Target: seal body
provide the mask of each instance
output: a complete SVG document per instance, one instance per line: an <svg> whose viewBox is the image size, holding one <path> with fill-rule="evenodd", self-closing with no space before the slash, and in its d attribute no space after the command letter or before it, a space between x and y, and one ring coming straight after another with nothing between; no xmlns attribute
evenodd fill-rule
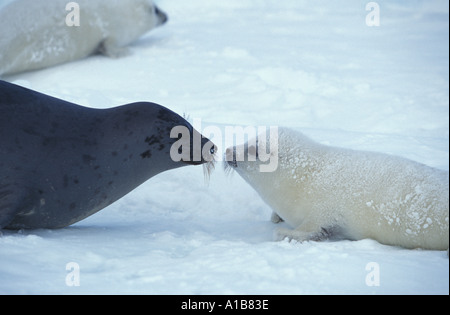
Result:
<svg viewBox="0 0 450 315"><path fill-rule="evenodd" d="M269 173L259 172L258 162L250 162L236 154L236 147L227 149L227 166L233 168L247 181L274 210L272 221L277 222L283 220L294 229L280 229L277 233L277 239L289 238L301 241L310 240L322 240L330 237L357 240L368 238L374 239L384 244L401 246L407 248L419 248L441 250L449 249L449 173L402 158L378 153L357 151L321 145L290 129L280 128L278 139L269 141L278 141L279 163L277 171ZM254 154L259 150L245 144L241 150L246 156ZM257 146L270 139L258 139Z"/></svg>
<svg viewBox="0 0 450 315"><path fill-rule="evenodd" d="M79 26L68 24L68 16L73 11L66 11L66 5L70 2L65 0L16 0L0 10L0 27L2 34L0 38L0 75L11 74L40 69L83 58L95 53L102 53L109 56L116 57L122 55L126 52L126 46L137 39L148 31L166 22L167 16L153 4L151 0L79 0L75 2L79 11L73 13L79 16Z"/></svg>
<svg viewBox="0 0 450 315"><path fill-rule="evenodd" d="M114 202L153 176L164 171L187 165L207 164L209 158L204 154L198 162L189 158L195 148L191 137L201 137L185 119L165 107L152 103L135 103L108 109L93 109L80 106L5 82L0 81L0 228L16 229L49 228L61 228L72 224L89 216ZM171 129L181 126L190 131L189 145L191 149L188 155L177 161L171 158L170 151L177 138L170 138ZM213 154L214 148L208 139L201 138L201 146L211 145L209 152Z"/></svg>

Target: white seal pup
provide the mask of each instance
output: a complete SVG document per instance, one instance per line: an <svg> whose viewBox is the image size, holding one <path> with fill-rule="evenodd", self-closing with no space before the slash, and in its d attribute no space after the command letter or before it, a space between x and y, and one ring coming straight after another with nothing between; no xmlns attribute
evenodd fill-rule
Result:
<svg viewBox="0 0 450 315"><path fill-rule="evenodd" d="M226 168L230 167L235 170L258 192L262 198L275 211L271 221L278 222L282 220L295 229L279 229L277 239L287 238L302 241L335 238L357 240L368 238L374 239L384 244L411 248L419 248L437 250L447 250L449 246L449 173L402 158L379 153L358 151L327 146L316 143L300 133L289 129L279 128L278 139L259 138L255 145L249 144L228 148L226 152ZM258 152L266 153L265 149L272 141L278 141L278 169L273 172L260 172Z"/></svg>
<svg viewBox="0 0 450 315"><path fill-rule="evenodd" d="M65 0L17 0L0 9L0 76L45 68L83 58L96 53L100 53L113 57L117 57L126 53L126 46L136 40L146 32L167 21L167 15L156 7L151 0L79 0L72 2Z"/></svg>

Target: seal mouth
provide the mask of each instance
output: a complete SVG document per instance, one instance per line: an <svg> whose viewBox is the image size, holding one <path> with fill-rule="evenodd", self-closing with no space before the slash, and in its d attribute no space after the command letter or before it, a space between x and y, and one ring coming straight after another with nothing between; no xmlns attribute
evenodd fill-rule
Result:
<svg viewBox="0 0 450 315"><path fill-rule="evenodd" d="M196 152L198 155L197 159L194 158L194 153L195 147L190 149L190 156L185 156L186 159L182 159L182 163L183 162L189 165L199 165L211 163L215 163L216 159L216 154L218 150L217 146L211 141L210 140L206 138L202 138L202 142L201 149ZM194 132L196 132L195 129Z"/></svg>
<svg viewBox="0 0 450 315"><path fill-rule="evenodd" d="M216 145L212 143L209 139L203 137L202 150L202 156L200 161L196 161L192 159L192 158L186 161L182 159L182 162L188 165L202 165L204 174L205 180L209 180L211 173L214 171L218 149Z"/></svg>

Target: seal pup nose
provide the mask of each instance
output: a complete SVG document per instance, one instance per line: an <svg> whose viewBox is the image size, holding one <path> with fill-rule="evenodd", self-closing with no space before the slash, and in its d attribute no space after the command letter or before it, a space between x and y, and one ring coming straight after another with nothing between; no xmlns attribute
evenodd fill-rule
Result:
<svg viewBox="0 0 450 315"><path fill-rule="evenodd" d="M231 147L226 149L226 155L225 153L226 161L228 162L233 161L234 155L234 148Z"/></svg>
<svg viewBox="0 0 450 315"><path fill-rule="evenodd" d="M224 166L225 170L229 170L229 168L237 168L236 150L235 147L230 147L226 149L225 156Z"/></svg>

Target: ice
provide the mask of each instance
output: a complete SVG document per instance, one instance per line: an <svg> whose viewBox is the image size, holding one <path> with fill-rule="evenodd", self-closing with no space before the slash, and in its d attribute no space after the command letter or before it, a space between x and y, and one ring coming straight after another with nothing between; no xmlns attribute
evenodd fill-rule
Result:
<svg viewBox="0 0 450 315"><path fill-rule="evenodd" d="M449 48L448 1L380 1L380 27L370 27L365 24L367 1L230 0L224 1L182 0L162 0L155 3L170 16L168 24L149 33L131 46L129 55L118 59L96 56L56 67L5 78L45 93L90 107L105 108L142 100L160 103L179 113L202 119L202 127L217 126L223 130L228 125L285 126L300 130L319 143L348 148L394 154L445 170L449 168ZM202 167L187 167L160 174L108 208L64 230L4 231L0 239L0 294L60 293L65 294L101 293L201 294L449 294L449 260L446 252L404 249L382 245L375 241L273 242L273 232L277 226L270 222L271 210L237 174L227 174L218 166L205 185ZM72 272L65 267L72 262L79 265L80 286L68 286L66 277ZM370 281L372 266L379 266L379 285Z"/></svg>

